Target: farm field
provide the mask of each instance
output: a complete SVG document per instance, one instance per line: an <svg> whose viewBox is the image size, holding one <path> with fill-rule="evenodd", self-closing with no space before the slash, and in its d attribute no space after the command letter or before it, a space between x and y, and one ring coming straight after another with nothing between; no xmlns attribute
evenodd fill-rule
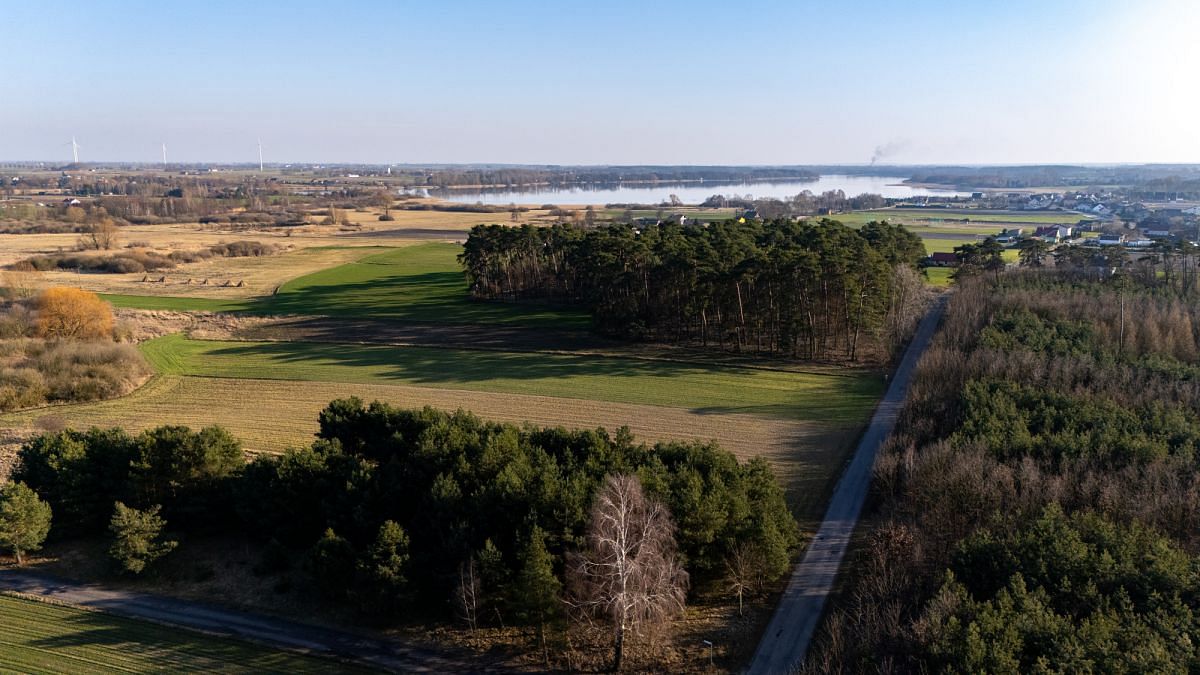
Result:
<svg viewBox="0 0 1200 675"><path fill-rule="evenodd" d="M195 632L93 611L46 603L0 594L0 672L27 673L195 672L282 673L373 672L349 667L333 661L272 650L245 642L208 636Z"/></svg>
<svg viewBox="0 0 1200 675"><path fill-rule="evenodd" d="M344 211L351 226L346 227L314 223L298 227L270 228L216 226L195 222L131 225L120 226L120 246L133 244L161 250L188 250L236 240L254 240L302 249L315 247L377 245L391 246L431 237L447 240L458 239L474 225L508 221L508 213L476 213L394 208L390 211L394 221L379 221L380 210L374 209ZM47 234L0 234L0 266L34 255L75 249L80 234L69 233ZM535 210L521 214L524 222L554 221L546 211ZM191 274L189 265L180 265L179 274Z"/></svg>
<svg viewBox="0 0 1200 675"><path fill-rule="evenodd" d="M274 295L253 298L226 300L203 298L105 294L105 298L118 307L188 311L211 311L339 316L417 322L473 324L516 323L549 327L572 328L586 327L591 322L585 312L534 305L475 302L468 297L466 281L455 257L461 247L448 243L425 243L416 245L383 250L347 263L304 275L282 284Z"/></svg>
<svg viewBox="0 0 1200 675"><path fill-rule="evenodd" d="M602 427L612 431L627 425L640 441L714 441L743 459L760 456L770 460L800 517L819 518L831 481L866 419L822 422L661 406L627 404L577 399L404 385L166 376L159 376L129 396L99 402L50 407L0 415L0 426L25 434L37 433L49 421L75 428L119 426L135 431L166 424L179 424L196 428L218 424L230 430L249 451L273 453L309 444L317 430L317 414L333 399L350 396L408 407L430 406L446 410L467 409L487 420L589 429Z"/></svg>
<svg viewBox="0 0 1200 675"><path fill-rule="evenodd" d="M374 345L347 345L294 342L255 342L192 340L176 334L144 343L142 349L159 373L193 376L407 385L594 400L641 405L675 406L703 413L746 413L784 419L846 422L863 420L882 391L882 379L873 374L835 375L732 367L627 358Z"/></svg>
<svg viewBox="0 0 1200 675"><path fill-rule="evenodd" d="M58 270L40 273L40 280L43 285L65 285L107 294L135 296L173 296L214 301L206 304L216 308L222 302L233 308L251 297L269 295L290 280L328 268L350 263L370 255L390 250L384 247L363 245L359 246L324 246L294 249L269 256L228 258L215 257L199 262L182 265L178 269L147 273L117 274L84 274ZM147 275L153 279L166 278L164 282L142 282ZM393 247L419 242L392 242Z"/></svg>
<svg viewBox="0 0 1200 675"><path fill-rule="evenodd" d="M29 435L49 426L121 426L135 430L171 423L197 428L215 423L226 427L253 452L276 452L310 443L317 428L317 414L330 400L351 395L401 406L469 410L486 419L573 428L629 428L640 441L713 440L743 459L762 455L774 465L799 516L818 518L831 482L882 390L883 380L875 373L832 374L776 371L623 358L433 348L274 342L265 343L202 341L171 335L144 343L143 350L161 374L129 396L100 402L57 406L0 415L0 425Z"/></svg>

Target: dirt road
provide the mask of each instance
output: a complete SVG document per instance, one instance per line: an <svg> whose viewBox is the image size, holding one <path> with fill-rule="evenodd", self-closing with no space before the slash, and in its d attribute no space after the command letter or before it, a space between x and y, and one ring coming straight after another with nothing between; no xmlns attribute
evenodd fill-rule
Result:
<svg viewBox="0 0 1200 675"><path fill-rule="evenodd" d="M491 670L486 664L461 661L386 640L265 616L160 596L106 588L10 569L2 569L0 573L0 589L38 596L66 604L101 610L118 615L200 630L212 634L245 639L274 647L359 661L387 670L401 672L483 672Z"/></svg>

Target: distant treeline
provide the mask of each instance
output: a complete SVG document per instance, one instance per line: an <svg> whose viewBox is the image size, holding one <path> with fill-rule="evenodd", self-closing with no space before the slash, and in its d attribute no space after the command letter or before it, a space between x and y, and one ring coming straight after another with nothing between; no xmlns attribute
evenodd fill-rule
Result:
<svg viewBox="0 0 1200 675"><path fill-rule="evenodd" d="M1105 167L1034 165L1006 167L928 167L914 170L911 178L914 182L952 185L963 188L1017 189L1035 187L1066 187L1087 188L1091 186L1120 186L1132 196L1147 195L1200 196L1200 165L1140 165Z"/></svg>
<svg viewBox="0 0 1200 675"><path fill-rule="evenodd" d="M806 190L786 199L740 197L736 194L728 196L717 194L710 196L699 206L709 208L733 207L745 209L754 209L761 218L776 218L790 216L800 216L852 210L861 210L881 208L888 205L888 200L880 195L867 193L849 197L841 190L824 191L818 195Z"/></svg>
<svg viewBox="0 0 1200 675"><path fill-rule="evenodd" d="M696 181L751 181L777 179L816 180L820 175L809 169L794 167L706 166L588 166L584 167L507 167L481 168L469 167L436 169L423 174L421 181L411 185L424 187L489 186L517 187L528 185L569 185L583 183L596 183Z"/></svg>
<svg viewBox="0 0 1200 675"><path fill-rule="evenodd" d="M811 654L807 672L1197 672L1200 659L1200 505L1200 306L1194 293L1159 275L1131 277L1120 270L1099 280L1074 271L1008 273L964 279L952 299L940 333L920 363L898 428L875 467L876 523L854 563L852 580Z"/></svg>
<svg viewBox="0 0 1200 675"><path fill-rule="evenodd" d="M588 307L600 331L637 339L682 342L819 359L885 355L896 340L908 330L920 311L920 283L912 267L925 254L921 240L903 227L874 222L856 231L835 221L751 220L690 227L666 223L639 229L625 224L587 230L561 224L550 228L477 226L471 231L461 257L474 297L491 300L550 300Z"/></svg>

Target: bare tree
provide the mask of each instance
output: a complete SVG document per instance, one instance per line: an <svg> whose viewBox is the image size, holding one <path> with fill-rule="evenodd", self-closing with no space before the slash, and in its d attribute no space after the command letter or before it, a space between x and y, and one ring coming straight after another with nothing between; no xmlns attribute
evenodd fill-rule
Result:
<svg viewBox="0 0 1200 675"><path fill-rule="evenodd" d="M79 241L80 249L109 250L115 247L118 241L119 229L111 218L103 218L89 226L87 232Z"/></svg>
<svg viewBox="0 0 1200 675"><path fill-rule="evenodd" d="M459 582L455 590L454 600L459 618L467 624L471 631L476 630L479 605L480 583L475 560L473 556L459 566Z"/></svg>
<svg viewBox="0 0 1200 675"><path fill-rule="evenodd" d="M612 475L607 478L593 504L586 549L572 559L573 606L612 623L614 646L613 669L620 670L627 631L637 635L643 630L663 624L684 610L689 577L679 561L675 539L675 526L668 510L662 503L645 495L639 479L632 475Z"/></svg>
<svg viewBox="0 0 1200 675"><path fill-rule="evenodd" d="M760 547L741 541L726 558L726 574L725 579L728 590L736 596L738 603L738 617L743 616L744 602L744 596L748 593L753 593L761 589L763 580L766 575L764 557Z"/></svg>

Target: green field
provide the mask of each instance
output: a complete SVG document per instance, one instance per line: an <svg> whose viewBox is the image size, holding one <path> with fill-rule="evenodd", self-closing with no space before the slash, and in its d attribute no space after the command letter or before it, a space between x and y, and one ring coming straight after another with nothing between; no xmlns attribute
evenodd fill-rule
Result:
<svg viewBox="0 0 1200 675"><path fill-rule="evenodd" d="M74 608L0 594L0 673L149 673L194 672L280 673L371 672L364 669L351 669L333 661L273 650L237 640L212 637L196 632Z"/></svg>
<svg viewBox="0 0 1200 675"><path fill-rule="evenodd" d="M267 315L294 314L456 324L519 324L542 327L585 328L591 323L586 312L530 304L480 302L470 299L464 275L456 259L461 246L445 243L429 243L391 250L294 279L281 286L275 295L240 300L120 295L104 295L116 307L186 311L240 312Z"/></svg>
<svg viewBox="0 0 1200 675"><path fill-rule="evenodd" d="M686 408L707 413L749 413L793 420L859 422L869 413L882 391L882 380L872 374L837 375L717 366L659 360L372 345L346 345L292 342L228 342L193 340L173 334L144 343L142 349L156 369L165 374L208 377L406 385Z"/></svg>

